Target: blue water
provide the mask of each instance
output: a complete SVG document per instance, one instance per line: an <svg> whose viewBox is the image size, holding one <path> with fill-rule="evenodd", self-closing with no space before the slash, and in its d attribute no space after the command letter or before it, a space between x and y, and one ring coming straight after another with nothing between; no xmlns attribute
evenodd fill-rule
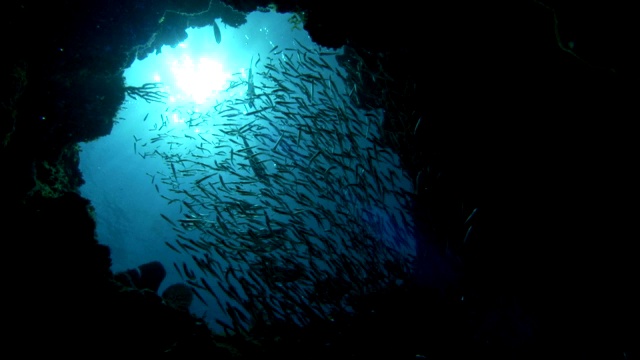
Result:
<svg viewBox="0 0 640 360"><path fill-rule="evenodd" d="M276 259L289 259L306 266L307 248L300 243L300 230L308 232L309 239L327 256L313 263L324 273L345 276L331 259L333 250L342 253L355 264L377 255L382 263L387 250L374 250L380 243L403 256L414 254L413 231L406 197L399 193L413 191L412 181L403 173L396 155L373 144L372 139L379 138L384 109L360 109L355 106L351 85L343 83L335 56L341 50L323 49L313 44L305 30L293 29L288 21L291 15L257 12L249 15L245 25L235 29L221 24L221 43L216 43L212 26L187 30L188 40L174 48L163 47L161 53L136 62L124 73L128 87L157 82L166 100L160 103L128 98L122 105L111 135L82 145L80 165L85 182L80 192L95 206L98 242L110 246L114 272L130 269L147 262L158 260L166 266L167 275L159 290L187 279L173 267L185 265L195 272L197 284L203 278L216 289L217 278L199 269L191 257L203 258L205 253L224 269L247 273L253 271L261 255L243 240L227 237L236 249L246 246L249 263L233 255L222 257L217 252L198 249L177 254L164 243L176 244L178 235L219 245L214 238L196 228L180 228L181 221L196 217L216 232L223 233L228 226L234 235L245 234L255 226L263 230L286 223L286 236L266 255ZM194 314L205 317L214 330L220 330L214 319L229 321L228 315L203 289L197 289L208 305L195 298L190 310ZM374 243L365 255L347 246L353 235L367 233ZM258 158L270 178L270 184L247 180L256 178L248 158ZM314 291L312 282L306 279L291 287L303 298ZM245 201L260 209L248 216L234 204ZM256 156L248 156L242 138L228 133L242 130ZM250 70L258 97L247 101ZM323 80L301 78L296 71L320 76ZM223 302L237 303L218 289L217 293ZM292 91L285 97L273 78ZM368 281L366 271L359 271L362 282ZM330 251L326 244L335 241L335 249Z"/></svg>

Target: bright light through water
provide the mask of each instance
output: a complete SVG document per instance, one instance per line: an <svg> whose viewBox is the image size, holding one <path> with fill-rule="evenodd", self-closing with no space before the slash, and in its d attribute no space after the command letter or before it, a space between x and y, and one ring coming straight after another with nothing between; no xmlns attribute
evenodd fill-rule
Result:
<svg viewBox="0 0 640 360"><path fill-rule="evenodd" d="M317 47L303 30L290 28L289 15L257 12L249 15L246 24L238 28L221 25L221 43L216 42L212 26L188 30L188 39L174 48L163 46L161 53L136 62L125 72L127 87L159 83L158 91L167 96L164 102L148 102L141 98L126 98L110 136L82 145L81 168L86 183L80 191L96 208L98 241L110 247L114 273L157 260L163 263L168 273L159 292L176 283L189 283L196 294L189 311L206 319L214 331L221 331L223 325L248 327L255 312L265 321L284 319L304 324L311 315L329 317L333 311L347 310L346 297L400 281L391 263L406 264L415 251L407 193L413 192L412 184L400 167L398 157L380 141L384 109L360 108L356 90L358 85L335 60L340 51Z"/></svg>
<svg viewBox="0 0 640 360"><path fill-rule="evenodd" d="M176 82L176 86L186 97L186 101L190 100L197 104L202 104L216 96L216 92L225 90L231 77L231 73L225 72L221 64L213 59L204 57L200 58L195 61L187 55L184 55L182 59L173 61L171 68Z"/></svg>

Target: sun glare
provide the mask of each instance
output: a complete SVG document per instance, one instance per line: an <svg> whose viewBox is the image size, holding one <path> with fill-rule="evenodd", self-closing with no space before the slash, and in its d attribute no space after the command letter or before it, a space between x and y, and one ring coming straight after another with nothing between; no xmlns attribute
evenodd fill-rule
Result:
<svg viewBox="0 0 640 360"><path fill-rule="evenodd" d="M195 61L188 55L183 55L182 59L173 61L171 65L171 70L174 75L177 88L181 91L186 100L191 100L197 104L203 104L214 97L216 93L227 88L231 74L225 71L221 63L207 57L201 57Z"/></svg>

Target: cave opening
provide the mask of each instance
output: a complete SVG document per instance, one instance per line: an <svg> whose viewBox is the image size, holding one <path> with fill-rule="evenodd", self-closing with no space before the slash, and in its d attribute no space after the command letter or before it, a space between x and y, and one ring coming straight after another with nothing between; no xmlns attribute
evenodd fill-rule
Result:
<svg viewBox="0 0 640 360"><path fill-rule="evenodd" d="M358 99L350 73L338 61L344 50L326 49L312 42L307 33L291 21L293 15L270 12L249 13L246 23L236 28L219 23L186 29L189 38L174 47L163 46L160 52L135 61L125 72L128 99L122 104L111 134L81 145L80 165L85 181L80 193L95 206L98 241L110 247L114 272L121 272L152 261L160 261L168 271L159 292L176 283L188 283L196 297L189 311L204 318L213 330L248 328L259 321L273 322L285 319L303 325L313 317L330 318L334 313L351 311L348 298L405 281L415 253L410 205L411 182L401 167L399 157L380 142L384 109L363 106Z"/></svg>

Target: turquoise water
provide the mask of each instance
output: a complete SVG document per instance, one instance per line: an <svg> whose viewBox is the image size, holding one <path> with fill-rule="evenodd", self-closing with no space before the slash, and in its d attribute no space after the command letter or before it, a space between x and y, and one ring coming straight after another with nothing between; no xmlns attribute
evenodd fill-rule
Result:
<svg viewBox="0 0 640 360"><path fill-rule="evenodd" d="M312 312L322 316L348 309L348 297L399 281L403 277L390 271L389 262L409 263L415 252L408 194L413 192L412 183L402 171L397 155L380 144L383 109L361 108L353 84L337 60L343 50L325 49L313 44L305 31L291 28L290 14L250 13L246 24L237 29L220 24L220 44L216 41L213 26L188 30L188 39L174 48L163 47L161 53L135 62L125 73L127 87L153 83L161 102L126 97L111 135L82 145L81 168L86 183L81 189L82 195L91 200L96 210L98 240L111 248L114 273L156 260L164 264L168 272L159 292L176 282L188 282L202 299L195 298L190 312L205 318L214 330L222 330L217 320L232 324L235 310L244 313L249 320L234 320L247 327L254 309L267 317L288 318L303 324Z"/></svg>

